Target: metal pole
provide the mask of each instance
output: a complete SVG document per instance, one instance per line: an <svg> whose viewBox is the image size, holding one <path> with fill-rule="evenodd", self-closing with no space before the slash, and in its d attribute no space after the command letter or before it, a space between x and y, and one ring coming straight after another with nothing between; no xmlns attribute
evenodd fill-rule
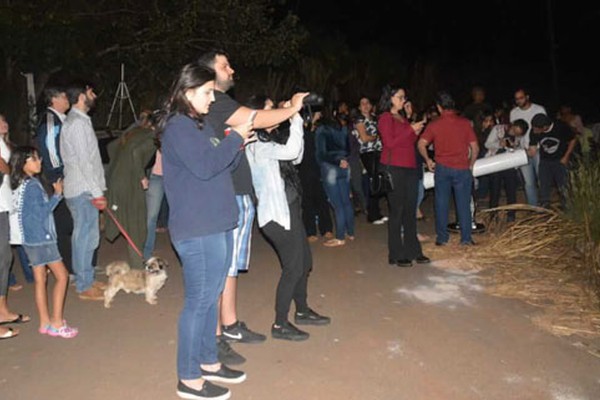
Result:
<svg viewBox="0 0 600 400"><path fill-rule="evenodd" d="M118 89L119 95L119 122L118 129L120 130L122 127L122 113L124 94L125 96L124 89L124 65L122 62L121 67L121 77L119 85L119 91Z"/></svg>

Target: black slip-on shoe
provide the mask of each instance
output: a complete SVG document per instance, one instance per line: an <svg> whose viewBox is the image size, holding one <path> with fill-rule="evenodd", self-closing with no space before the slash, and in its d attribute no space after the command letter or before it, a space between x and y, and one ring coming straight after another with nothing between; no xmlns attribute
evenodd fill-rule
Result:
<svg viewBox="0 0 600 400"><path fill-rule="evenodd" d="M313 310L309 308L308 311L300 313L298 312L295 313L295 323L299 325L327 325L331 323L331 318L321 315L317 313Z"/></svg>
<svg viewBox="0 0 600 400"><path fill-rule="evenodd" d="M396 262L396 266L401 267L412 267L412 261L407 259L401 259Z"/></svg>
<svg viewBox="0 0 600 400"><path fill-rule="evenodd" d="M429 258L423 255L422 255L418 257L417 256L416 260L415 260L417 264L428 264L432 261Z"/></svg>
<svg viewBox="0 0 600 400"><path fill-rule="evenodd" d="M310 335L306 332L302 331L290 323L286 322L279 326L273 325L271 331L272 337L276 339L280 339L294 341L302 341L308 339Z"/></svg>
<svg viewBox="0 0 600 400"><path fill-rule="evenodd" d="M189 387L179 381L177 387L177 395L181 398L186 399L209 400L228 400L231 396L231 392L229 389L219 386L213 384L205 380L201 390L197 390Z"/></svg>
<svg viewBox="0 0 600 400"><path fill-rule="evenodd" d="M240 383L246 380L246 374L241 371L228 368L225 364L221 364L221 368L215 372L207 371L201 368L202 378L208 381L214 382L229 383Z"/></svg>
<svg viewBox="0 0 600 400"><path fill-rule="evenodd" d="M238 365L243 363L247 360L234 350L231 347L227 341L221 338L217 339L218 360L222 363L228 365Z"/></svg>

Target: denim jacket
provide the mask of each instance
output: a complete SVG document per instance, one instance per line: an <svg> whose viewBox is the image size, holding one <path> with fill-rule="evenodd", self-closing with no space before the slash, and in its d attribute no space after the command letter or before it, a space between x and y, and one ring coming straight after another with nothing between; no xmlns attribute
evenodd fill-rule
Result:
<svg viewBox="0 0 600 400"><path fill-rule="evenodd" d="M36 178L29 178L22 182L20 186L13 192L13 208L11 212L11 244L22 244L30 246L44 245L56 242L57 238L53 213L54 208L58 205L62 198L61 195L48 196L40 181Z"/></svg>
<svg viewBox="0 0 600 400"><path fill-rule="evenodd" d="M292 118L290 126L290 135L285 145L269 142L254 142L247 146L246 153L251 171L253 184L258 201L257 216L259 227L263 227L272 220L287 230L291 230L290 213L285 191L285 184L280 173L279 160L286 160L298 164L302 161L303 151L303 135L302 118L297 115Z"/></svg>

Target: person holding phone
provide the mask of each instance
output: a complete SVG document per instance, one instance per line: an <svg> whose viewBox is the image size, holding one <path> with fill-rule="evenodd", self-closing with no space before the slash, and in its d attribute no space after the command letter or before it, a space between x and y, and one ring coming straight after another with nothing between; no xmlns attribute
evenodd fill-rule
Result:
<svg viewBox="0 0 600 400"><path fill-rule="evenodd" d="M388 193L388 202L390 209L390 217L388 225L388 264L400 267L411 267L414 260L419 264L429 263L430 259L423 255L421 246L417 236L417 219L416 215L419 177L415 145L419 134L423 128L424 121L410 123L402 112L407 102L406 90L402 86L389 84L384 89L379 102L379 109L382 113L378 120L378 129L380 133L383 146L380 161L384 168L388 169L392 177L394 189Z"/></svg>
<svg viewBox="0 0 600 400"><path fill-rule="evenodd" d="M180 397L189 399L228 398L231 391L210 382L239 383L247 379L244 372L231 369L219 361L215 335L218 318L218 302L231 261L233 241L233 232L238 220L238 211L231 174L241 159L244 145L254 140L251 122L233 126L230 135L221 139L204 117L214 99L214 71L195 64L187 64L181 69L172 86L171 93L163 108L163 118L159 125L159 131L162 147L164 187L169 204L169 234L182 264L184 284L184 305L180 315L178 327L177 370L179 380L176 391Z"/></svg>

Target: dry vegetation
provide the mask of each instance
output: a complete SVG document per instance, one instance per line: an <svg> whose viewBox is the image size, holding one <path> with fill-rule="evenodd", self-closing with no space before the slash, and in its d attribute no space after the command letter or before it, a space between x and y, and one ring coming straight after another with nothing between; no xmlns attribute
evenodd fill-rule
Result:
<svg viewBox="0 0 600 400"><path fill-rule="evenodd" d="M518 299L540 308L541 312L533 318L533 322L556 335L565 336L575 335L585 339L600 339L600 164L596 162L583 165L571 172L570 200L567 212L520 205L508 206L482 212L479 218L487 225L487 233L477 236L478 246L457 249L453 246L439 248L428 244L426 251L436 260L442 260L435 264L445 268L475 271L482 271L481 275L486 283L486 290L491 294L502 297ZM504 223L507 210L517 210L517 222L510 224ZM588 352L600 357L600 350L589 347Z"/></svg>

